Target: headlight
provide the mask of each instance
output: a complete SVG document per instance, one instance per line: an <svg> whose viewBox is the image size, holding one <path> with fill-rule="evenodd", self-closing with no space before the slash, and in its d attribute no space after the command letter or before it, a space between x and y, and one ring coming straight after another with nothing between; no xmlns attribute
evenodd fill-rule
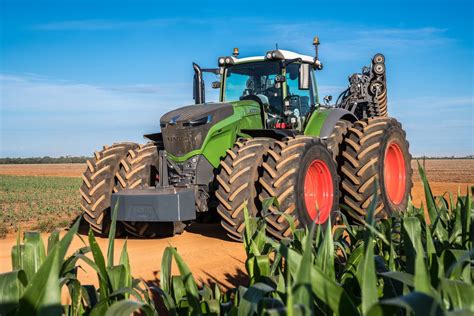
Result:
<svg viewBox="0 0 474 316"><path fill-rule="evenodd" d="M226 57L219 57L218 60L218 65L221 67L228 65L230 65L234 64L234 61L232 57L228 56Z"/></svg>
<svg viewBox="0 0 474 316"><path fill-rule="evenodd" d="M276 59L281 60L285 59L285 58L282 52L278 50L274 50L272 51L268 51L265 56L266 59Z"/></svg>

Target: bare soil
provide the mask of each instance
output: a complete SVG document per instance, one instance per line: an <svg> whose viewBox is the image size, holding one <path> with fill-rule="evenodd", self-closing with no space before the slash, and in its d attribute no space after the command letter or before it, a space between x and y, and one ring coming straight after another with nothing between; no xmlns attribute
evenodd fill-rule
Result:
<svg viewBox="0 0 474 316"><path fill-rule="evenodd" d="M74 164L69 164L0 164L0 175L32 176L51 176L74 177L80 177L86 168L86 164L78 163L79 164Z"/></svg>
<svg viewBox="0 0 474 316"><path fill-rule="evenodd" d="M243 244L228 240L219 224L196 224L180 235L168 238L143 240L139 239L128 239L127 246L131 264L133 277L140 277L152 283L158 282L163 251L168 246L176 247L178 251L192 271L197 282L210 284L216 283L223 289L229 288L244 283L246 279L245 266L245 253ZM11 235L4 239L0 240L0 273L11 271L11 261L10 257L11 249L16 243L16 235ZM80 270L79 276L83 284L98 284L97 275L83 262L81 266L85 268L86 272ZM117 239L116 243L115 260L118 261L125 239ZM79 238L75 237L69 249L70 254L74 250L84 246ZM98 242L105 255L107 251L108 239L97 237ZM45 244L47 244L47 234L42 234ZM175 267L173 273L178 274ZM81 237L87 240L87 235Z"/></svg>

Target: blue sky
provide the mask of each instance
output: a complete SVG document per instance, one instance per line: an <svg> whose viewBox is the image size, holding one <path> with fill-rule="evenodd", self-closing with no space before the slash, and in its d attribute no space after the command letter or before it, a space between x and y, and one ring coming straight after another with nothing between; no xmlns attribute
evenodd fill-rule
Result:
<svg viewBox="0 0 474 316"><path fill-rule="evenodd" d="M102 145L124 140L144 142L142 134L159 130L159 117L170 109L192 103L192 61L207 67L216 67L217 57L231 54L233 47L240 47L241 56L262 55L278 43L279 47L307 54L313 54L312 41L313 35L320 35L320 58L325 66L323 71L317 73L321 94L331 94L335 97L347 86L347 77L369 63L374 53L381 52L386 55L388 73L389 113L400 120L407 131L413 155L461 155L474 154L474 91L473 1L313 1L309 2L249 1L188 2L156 1L44 1L0 0L0 115L0 156L26 157L31 156L89 155Z"/></svg>

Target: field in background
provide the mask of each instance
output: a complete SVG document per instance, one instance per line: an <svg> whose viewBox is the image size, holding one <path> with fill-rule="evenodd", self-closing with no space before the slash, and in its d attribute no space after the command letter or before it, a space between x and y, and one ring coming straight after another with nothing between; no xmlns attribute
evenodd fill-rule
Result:
<svg viewBox="0 0 474 316"><path fill-rule="evenodd" d="M81 177L82 173L85 171L86 165L81 163L67 164L59 163L61 164L0 164L0 175L32 176L47 176L70 177Z"/></svg>
<svg viewBox="0 0 474 316"><path fill-rule="evenodd" d="M26 229L48 232L52 231L57 228L62 228L67 227L72 220L80 214L80 209L78 193L78 189L82 181L79 177L24 176L0 175L0 238L4 237L7 233L15 231L19 228L24 231Z"/></svg>
<svg viewBox="0 0 474 316"><path fill-rule="evenodd" d="M16 231L19 226L22 230L33 229L43 231L50 231L56 228L66 227L81 211L79 206L80 198L78 191L81 184L81 176L86 167L86 164L23 164L21 165L0 165L0 237L4 237L7 233ZM440 195L448 191L454 194L460 189L462 194L466 194L466 187L474 185L474 159L437 159L425 161L426 174L435 195ZM412 166L414 170L414 187L412 193L414 204L419 205L424 199L424 194L418 174L416 161L412 161ZM422 159L419 164L423 164Z"/></svg>

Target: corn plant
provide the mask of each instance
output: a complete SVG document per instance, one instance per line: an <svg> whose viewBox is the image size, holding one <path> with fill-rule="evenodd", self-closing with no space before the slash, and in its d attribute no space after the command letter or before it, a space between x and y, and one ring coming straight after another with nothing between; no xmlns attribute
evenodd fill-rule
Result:
<svg viewBox="0 0 474 316"><path fill-rule="evenodd" d="M60 241L58 232L53 232L48 239L48 245L46 249L39 233L31 232L25 233L22 245L18 236L17 245L12 248L12 265L14 270L8 273L0 274L0 315L33 315L37 314L48 315L129 315L133 312L139 310L148 315L156 315L146 284L140 280L132 279L126 241L122 250L119 263L114 265L114 248L116 220L116 211L114 211L112 223L109 234L109 245L106 259L99 247L93 233L89 230L88 239L89 244L82 247L65 259L65 256L73 237L77 233L79 225L79 219ZM82 285L77 277L77 271L80 267L79 262L84 262L97 272L99 284L98 289L91 285ZM61 289L63 285L67 287L71 304L65 306L61 306ZM87 256L88 252L92 254L92 260Z"/></svg>
<svg viewBox="0 0 474 316"><path fill-rule="evenodd" d="M176 249L170 246L164 250L161 266L160 287L148 287L145 283L131 276L127 247L125 242L118 264L113 261L116 212L113 212L107 256L102 253L91 231L88 236L88 243L64 260L65 254L78 227L78 221L60 241L58 232L51 234L46 248L38 233L26 233L22 245L19 240L11 252L14 271L0 275L0 315L36 314L99 315L128 315L135 313L154 315L158 313L173 315L250 315L254 314L277 315L310 315L314 314L359 315L396 315L400 314L431 315L472 315L474 311L474 253L473 249L474 231L474 211L471 196L458 196L456 200L449 194L434 198L423 170L419 168L425 191L426 207L429 219L425 220L424 207L418 208L410 205L406 212L375 222L373 215L376 203L375 198L362 225L351 225L341 213L345 226L332 230L330 225L301 229L288 217L292 233L290 238L277 242L266 235L265 219L250 217L245 209L245 224L244 245L247 256L245 264L250 283L222 293L216 285L199 287L190 270ZM82 285L77 278L78 263L86 263L97 273L99 286ZM71 301L71 305L61 306L60 289L67 286ZM274 200L263 201L263 215ZM179 273L173 276L171 269L174 259ZM156 293L156 301L150 298L150 291Z"/></svg>
<svg viewBox="0 0 474 316"><path fill-rule="evenodd" d="M206 287L199 291L196 282L174 248L166 248L161 271L162 289L160 293L170 314L289 315L331 314L344 315L379 315L412 314L421 315L474 314L473 260L474 256L472 245L474 212L470 196L446 199L433 197L424 172L420 167L420 174L424 185L429 221L425 220L423 207L419 208L412 206L403 214L394 214L389 218L376 222L373 215L376 203L374 199L363 225L350 225L345 217L341 215L346 225L332 232L329 225L304 229L296 228L291 218L287 218L292 229L292 238L277 242L265 235L265 220L250 217L245 209L245 224L244 245L247 256L245 265L249 278L249 284L230 291L231 295L223 295ZM180 273L177 277L171 275L171 258L176 260ZM276 201L269 200L264 202L263 215L270 204Z"/></svg>
<svg viewBox="0 0 474 316"><path fill-rule="evenodd" d="M49 315L62 314L63 310L61 303L61 283L73 287L69 279L71 263L75 261L70 258L64 260L65 256L73 237L79 226L78 220L60 241L58 232L52 234L48 240L47 252L39 233L25 233L23 245L18 236L17 245L13 247L11 256L12 260L13 271L8 273L0 274L0 315L31 315L38 314Z"/></svg>

